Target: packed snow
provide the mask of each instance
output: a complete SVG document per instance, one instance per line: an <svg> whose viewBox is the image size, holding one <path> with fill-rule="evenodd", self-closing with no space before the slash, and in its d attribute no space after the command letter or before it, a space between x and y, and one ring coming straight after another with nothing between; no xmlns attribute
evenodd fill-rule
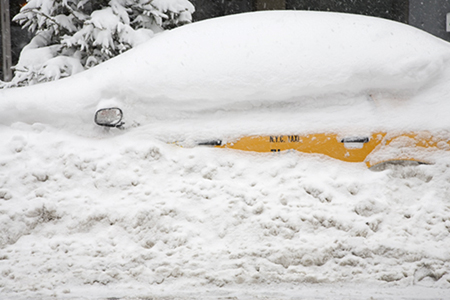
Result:
<svg viewBox="0 0 450 300"><path fill-rule="evenodd" d="M387 20L345 14L310 12L260 12L202 21L159 34L151 40L103 64L66 79L29 87L0 90L0 247L0 299L371 299L449 299L450 291L450 155L443 150L433 165L397 166L375 173L363 164L342 162L323 156L292 152L264 154L194 146L192 142L209 138L234 139L247 134L286 134L322 131L339 132L373 132L379 130L425 130L443 135L448 131L450 45L419 30ZM125 129L102 129L92 122L96 108L118 106L125 112Z"/></svg>

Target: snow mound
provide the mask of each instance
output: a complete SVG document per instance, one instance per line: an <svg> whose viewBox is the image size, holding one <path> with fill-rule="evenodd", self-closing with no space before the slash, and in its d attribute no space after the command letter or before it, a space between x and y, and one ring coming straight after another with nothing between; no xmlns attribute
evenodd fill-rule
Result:
<svg viewBox="0 0 450 300"><path fill-rule="evenodd" d="M18 125L0 132L4 145L1 149L0 200L0 290L3 299L58 298L91 299L132 296L146 297L166 294L171 299L187 291L195 299L212 299L232 288L238 290L238 300L247 292L256 297L259 287L293 293L290 297L277 295L274 299L292 299L309 284L332 285L339 292L341 284L366 284L381 291L393 286L401 289L393 295L403 295L413 286L430 288L428 296L442 294L450 288L450 252L447 246L450 242L449 192L450 170L448 157L435 166L410 167L373 173L361 165L338 162L322 157L289 153L280 155L243 153L217 149L185 149L150 140L138 140L125 136L101 140L85 139L40 125ZM327 297L323 299L368 299L369 291L361 296ZM206 298L205 291L215 292L214 297ZM322 300L320 291L313 298ZM372 289L370 296L378 295Z"/></svg>
<svg viewBox="0 0 450 300"><path fill-rule="evenodd" d="M172 99L201 99L207 101L230 101L238 99L260 99L272 100L294 98L301 96L345 92L361 92L385 90L406 91L417 90L429 82L443 70L450 56L448 44L426 33L406 25L382 19L334 13L286 11L282 12L263 12L231 16L192 24L160 36L121 58L120 65L130 71L127 84L140 86L143 97L163 96ZM147 62L136 60L133 69L123 64L132 61L131 57L145 57L153 58ZM143 71L147 70L147 76L133 76L135 68Z"/></svg>
<svg viewBox="0 0 450 300"><path fill-rule="evenodd" d="M0 120L4 125L16 121L50 123L64 126L72 120L82 127L84 123L92 124L92 116L98 103L105 99L117 98L126 109L126 114L135 118L147 114L146 118L138 120L143 124L154 118L163 119L186 112L225 109L248 111L261 106L272 106L289 101L294 103L292 108L301 113L303 105L309 108L315 103L345 105L365 101L374 95L376 99L408 99L416 97L427 103L441 99L443 94L429 94L437 84L444 84L449 77L448 62L450 55L449 44L415 28L400 23L369 17L336 13L286 11L282 12L260 12L224 17L192 24L163 33L136 48L94 68L61 81L25 88L0 91Z"/></svg>

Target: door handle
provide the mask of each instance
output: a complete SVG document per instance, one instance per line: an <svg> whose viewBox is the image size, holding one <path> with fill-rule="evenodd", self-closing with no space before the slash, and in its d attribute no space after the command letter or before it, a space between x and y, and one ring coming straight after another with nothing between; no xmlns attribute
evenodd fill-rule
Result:
<svg viewBox="0 0 450 300"><path fill-rule="evenodd" d="M341 143L368 143L369 141L369 137L346 137L341 140Z"/></svg>

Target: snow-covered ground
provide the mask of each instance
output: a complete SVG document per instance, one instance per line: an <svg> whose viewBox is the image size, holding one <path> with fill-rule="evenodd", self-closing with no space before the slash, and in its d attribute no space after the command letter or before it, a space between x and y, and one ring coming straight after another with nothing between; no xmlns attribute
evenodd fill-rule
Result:
<svg viewBox="0 0 450 300"><path fill-rule="evenodd" d="M423 129L438 132L448 130L450 45L410 27L385 20L338 14L295 12L252 13L192 24L155 37L151 41L95 68L68 79L31 87L0 91L0 251L0 299L101 299L119 297L154 299L380 299L450 299L450 155L442 152L435 164L394 168L378 172L368 170L364 164L343 163L323 156L292 153L260 154L213 148L181 147L169 142L185 143L206 138L234 138L246 134L273 134L327 130ZM93 124L95 108L112 102L124 108L127 128L106 130Z"/></svg>

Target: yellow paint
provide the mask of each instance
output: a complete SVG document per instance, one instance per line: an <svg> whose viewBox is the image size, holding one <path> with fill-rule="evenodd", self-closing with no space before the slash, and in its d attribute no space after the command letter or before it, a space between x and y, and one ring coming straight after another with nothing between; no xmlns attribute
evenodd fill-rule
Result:
<svg viewBox="0 0 450 300"><path fill-rule="evenodd" d="M450 150L450 141L446 139L433 137L430 133L426 132L415 133L389 134L383 132L379 132L368 136L369 141L365 143L359 142L354 142L346 143L342 142L343 138L349 139L359 137L357 136L347 136L343 137L336 134L328 134L322 133L306 135L258 136L250 136L244 137L234 142L230 142L216 147L247 151L264 152L278 152L290 150L294 150L305 153L323 154L333 158L348 162L364 162L370 167L385 161L366 161L369 154L374 153L386 147L392 147L400 151L404 147L410 147L432 148L436 150ZM388 161L401 160L408 160L426 162L421 158L412 155L401 153L397 153L393 157L389 157Z"/></svg>

